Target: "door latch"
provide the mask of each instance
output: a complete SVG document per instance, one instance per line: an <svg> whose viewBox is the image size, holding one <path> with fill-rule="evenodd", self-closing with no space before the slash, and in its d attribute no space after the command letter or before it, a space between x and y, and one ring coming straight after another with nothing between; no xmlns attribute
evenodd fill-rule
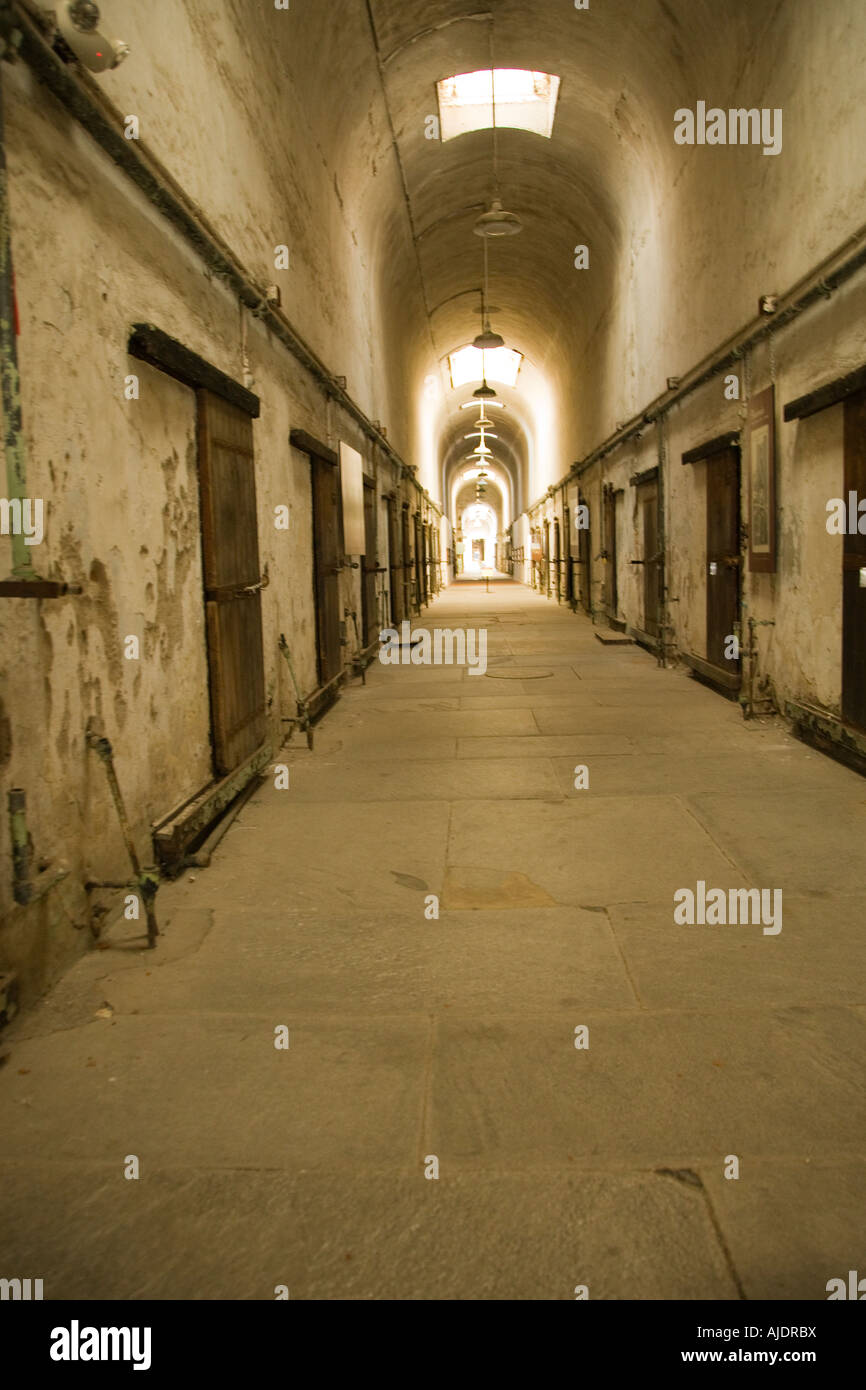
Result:
<svg viewBox="0 0 866 1390"><path fill-rule="evenodd" d="M249 585L236 588L233 593L233 597L242 597L254 594L269 586L269 581L268 566L266 565L262 575L258 581Z"/></svg>

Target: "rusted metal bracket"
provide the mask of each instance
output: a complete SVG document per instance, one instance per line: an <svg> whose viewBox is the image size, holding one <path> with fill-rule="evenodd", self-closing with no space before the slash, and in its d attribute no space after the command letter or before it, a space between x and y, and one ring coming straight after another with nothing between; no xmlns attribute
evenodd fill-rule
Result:
<svg viewBox="0 0 866 1390"><path fill-rule="evenodd" d="M0 597L40 599L47 598L55 598L83 593L82 585L71 584L61 581L51 581L38 579L12 579L0 581Z"/></svg>
<svg viewBox="0 0 866 1390"><path fill-rule="evenodd" d="M142 869L134 843L114 765L112 746L107 737L98 733L95 728L91 727L86 731L86 744L95 752L104 766L133 872L133 879L123 886L135 887L140 894L145 910L147 925L148 949L156 947L156 939L159 934L155 911L155 897L160 884L159 870L155 868ZM92 880L90 887L108 886Z"/></svg>
<svg viewBox="0 0 866 1390"><path fill-rule="evenodd" d="M306 733L308 747L311 751L313 747L313 733L311 720L307 704L300 692L291 659L288 644L285 637L281 632L279 639L279 648L287 663L295 692L298 720L301 729Z"/></svg>

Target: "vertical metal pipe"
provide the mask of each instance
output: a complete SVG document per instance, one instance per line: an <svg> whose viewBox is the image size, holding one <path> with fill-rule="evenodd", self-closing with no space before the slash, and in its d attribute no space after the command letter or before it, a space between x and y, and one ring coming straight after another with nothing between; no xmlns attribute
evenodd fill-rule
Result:
<svg viewBox="0 0 866 1390"><path fill-rule="evenodd" d="M22 420L15 320L15 305L8 184L5 150L5 130L3 104L2 62L0 62L0 397L2 401L4 444L6 463L7 493L10 503L16 500L21 508L26 491L26 465L22 432ZM11 537L12 551L12 574L14 578L31 579L36 577L22 527L16 532L13 525Z"/></svg>
<svg viewBox="0 0 866 1390"><path fill-rule="evenodd" d="M31 867L32 851L27 831L26 814L26 794L22 788L11 788L8 793L8 804L13 872L13 896L16 903L23 906L31 901Z"/></svg>

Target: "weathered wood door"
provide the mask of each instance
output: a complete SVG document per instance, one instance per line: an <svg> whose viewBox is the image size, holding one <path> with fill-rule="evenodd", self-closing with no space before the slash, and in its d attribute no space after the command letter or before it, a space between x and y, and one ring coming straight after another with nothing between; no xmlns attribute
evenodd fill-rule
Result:
<svg viewBox="0 0 866 1390"><path fill-rule="evenodd" d="M726 649L739 621L740 591L740 551L739 528L740 502L739 450L729 449L706 462L707 537L706 604L707 661L731 674L740 671L740 662L726 656Z"/></svg>
<svg viewBox="0 0 866 1390"><path fill-rule="evenodd" d="M386 499L388 521L390 610L391 624L398 627L406 615L404 603L402 546L402 529L398 519L396 498L388 495Z"/></svg>
<svg viewBox="0 0 866 1390"><path fill-rule="evenodd" d="M563 526L565 542L564 549L565 597L567 602L572 606L574 601L574 575L572 559L571 512L569 507L565 506L563 510Z"/></svg>
<svg viewBox="0 0 866 1390"><path fill-rule="evenodd" d="M604 598L605 608L609 618L616 619L618 606L617 567L617 494L612 486L606 486L603 495L603 509L605 580Z"/></svg>
<svg viewBox="0 0 866 1390"><path fill-rule="evenodd" d="M313 516L313 539L316 616L318 680L321 688L336 677L341 668L340 613L339 577L343 560L339 465L311 453Z"/></svg>
<svg viewBox="0 0 866 1390"><path fill-rule="evenodd" d="M843 536L842 678L842 716L845 721L861 729L866 729L866 536L856 531ZM866 392L847 399L844 409L844 497L847 512L850 493L856 493L858 504L866 495Z"/></svg>
<svg viewBox="0 0 866 1390"><path fill-rule="evenodd" d="M658 637L660 633L659 609L660 605L660 565L658 517L658 481L653 479L638 485L638 501L640 513L643 545L643 632L652 637Z"/></svg>
<svg viewBox="0 0 866 1390"><path fill-rule="evenodd" d="M549 521L545 521L543 527L542 549L543 559L543 587L545 595L549 597L551 590L551 576L550 569L551 555L550 532L550 525Z"/></svg>
<svg viewBox="0 0 866 1390"><path fill-rule="evenodd" d="M198 445L203 560L214 770L219 776L231 772L263 743L266 728L259 557L252 420L248 414L202 388L197 393Z"/></svg>
<svg viewBox="0 0 866 1390"><path fill-rule="evenodd" d="M578 550L580 574L580 598L582 606L587 614L591 616L592 610L592 597L591 533L589 527L581 527L578 534ZM578 493L578 517L585 515L580 508L587 505L585 497Z"/></svg>
<svg viewBox="0 0 866 1390"><path fill-rule="evenodd" d="M377 534L376 494L374 480L364 477L364 504L365 554L361 559L362 581L362 619L363 641L365 648L376 640L379 628L377 602L378 557Z"/></svg>
<svg viewBox="0 0 866 1390"><path fill-rule="evenodd" d="M415 611L419 613L424 599L423 574L422 529L421 525L420 514L416 512L413 516L414 564L415 597L414 602Z"/></svg>
<svg viewBox="0 0 866 1390"><path fill-rule="evenodd" d="M405 502L402 507L401 522L402 548L402 579L404 618L409 618L413 612L412 577L412 554L411 550L409 504Z"/></svg>
<svg viewBox="0 0 866 1390"><path fill-rule="evenodd" d="M429 603L431 592L431 576L430 572L431 554L430 531L429 524L425 523L422 526L422 570L423 600L425 605Z"/></svg>

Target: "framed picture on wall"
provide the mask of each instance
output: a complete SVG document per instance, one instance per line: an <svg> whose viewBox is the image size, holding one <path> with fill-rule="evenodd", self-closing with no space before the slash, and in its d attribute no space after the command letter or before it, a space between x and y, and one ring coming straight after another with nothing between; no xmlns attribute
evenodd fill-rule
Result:
<svg viewBox="0 0 866 1390"><path fill-rule="evenodd" d="M751 572L776 572L775 436L774 387L770 386L750 400L748 407L747 455L749 483L749 568Z"/></svg>

